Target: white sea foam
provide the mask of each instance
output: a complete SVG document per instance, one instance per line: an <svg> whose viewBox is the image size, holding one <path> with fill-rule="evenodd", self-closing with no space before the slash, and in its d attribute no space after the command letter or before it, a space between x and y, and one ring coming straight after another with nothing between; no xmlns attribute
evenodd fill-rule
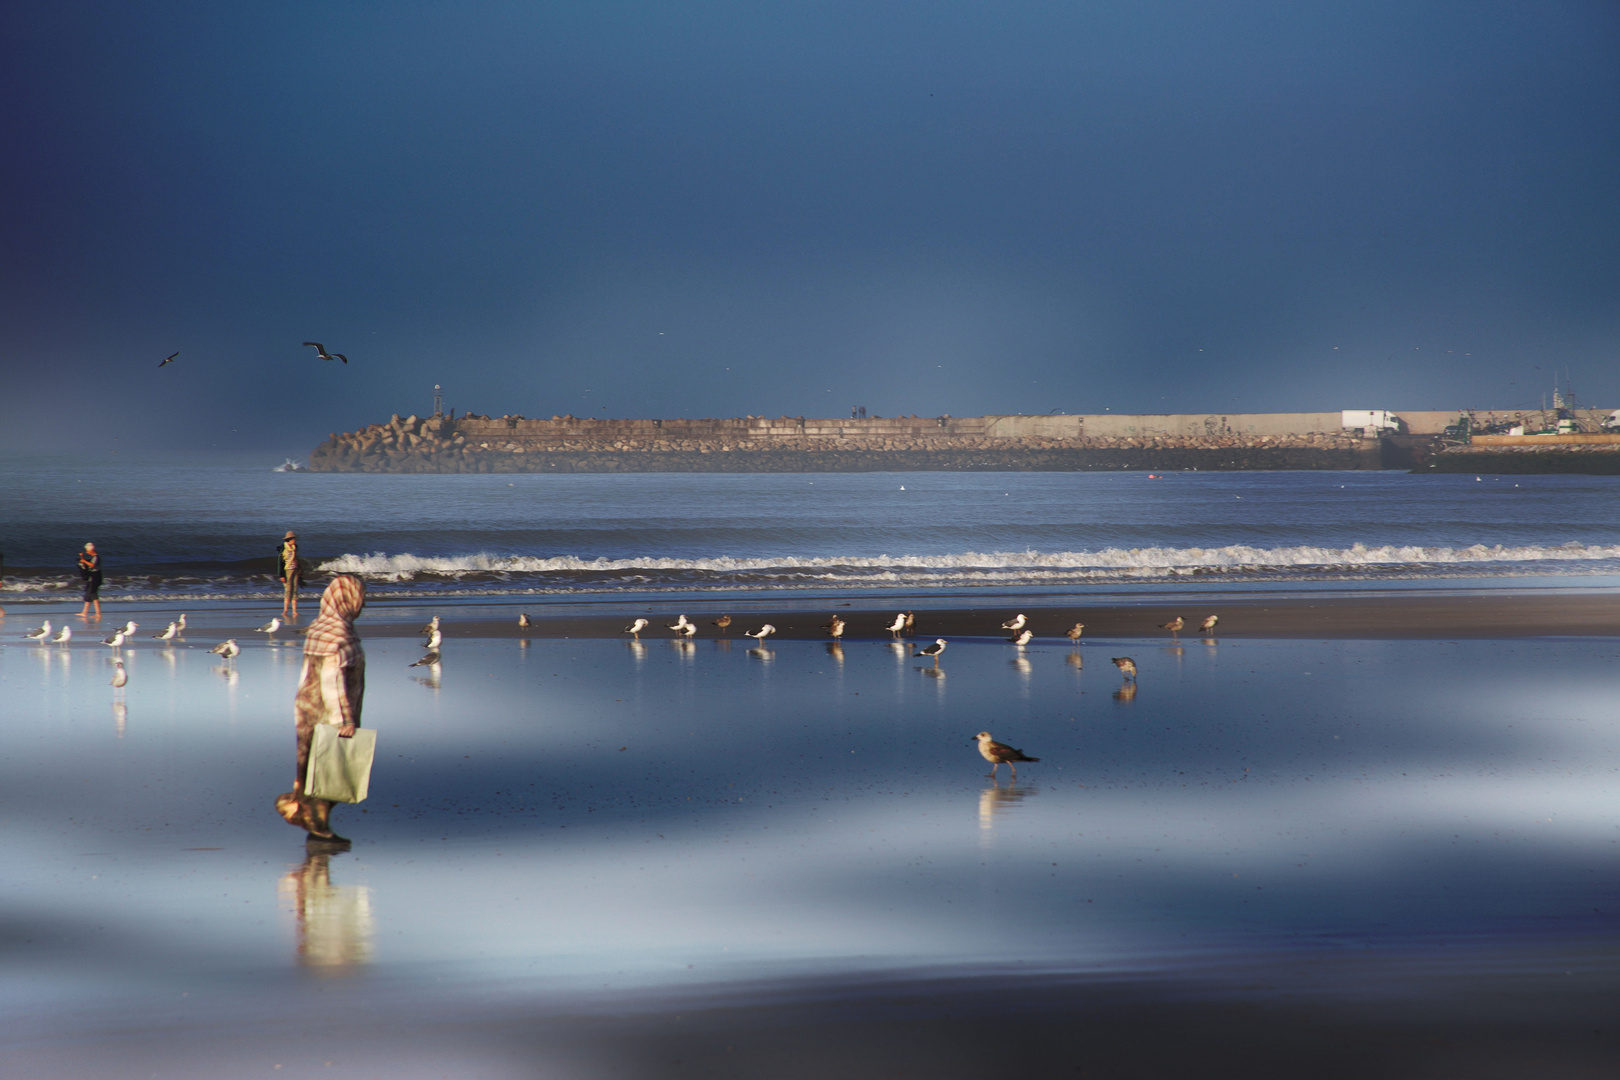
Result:
<svg viewBox="0 0 1620 1080"><path fill-rule="evenodd" d="M912 577L906 572L945 573L960 577L1052 576L1229 571L1383 568L1620 560L1620 545L1558 545L1438 547L1358 544L1345 548L1306 546L1265 548L1243 545L1209 548L1108 548L1097 551L968 552L955 554L800 557L794 556L754 557L583 559L572 556L513 556L484 553L453 556L375 553L367 555L347 554L320 564L321 572L361 574L378 581L401 581L423 576L649 573L655 579L670 573L819 576L831 581L848 575L869 581L889 575Z"/></svg>

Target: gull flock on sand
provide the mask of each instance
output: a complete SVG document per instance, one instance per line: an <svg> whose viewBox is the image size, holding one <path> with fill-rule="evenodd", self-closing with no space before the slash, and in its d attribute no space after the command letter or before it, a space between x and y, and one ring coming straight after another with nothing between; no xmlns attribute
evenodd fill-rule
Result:
<svg viewBox="0 0 1620 1080"><path fill-rule="evenodd" d="M996 740L986 731L973 736L980 754L992 767L989 777L994 778L1001 764L1007 764L1017 779L1017 763L1033 763L1041 760ZM443 629L440 615L422 627L424 655L407 667L437 670L442 662ZM892 634L891 645L903 655L909 651L899 638L915 632L916 616L911 610L896 613L891 621L875 625L870 632ZM998 625L1001 630L1014 633L1007 641L1022 651L1037 638L1028 616L1021 612ZM1134 699L1139 666L1133 657L1112 657L1112 662L1120 671L1125 684L1115 697L1127 701ZM52 637L52 622L46 619L39 626L22 634L26 641L68 644L72 639L72 629L64 623ZM937 670L949 642L941 637L911 653L913 657L931 659L934 667L920 670L927 674L944 674ZM849 631L850 621L836 614L820 627L833 639L827 649L837 650ZM187 616L183 614L151 637L167 648L183 637ZM139 624L129 620L101 642L116 652L133 639ZM681 641L689 641L699 633L697 625L681 613L674 623L665 625ZM243 651L235 638L231 637L207 650L229 662ZM268 622L255 628L272 645L281 643L276 634L287 624L273 616ZM111 684L120 695L130 680L122 659L115 657ZM653 623L648 618L637 617L622 630L637 642ZM761 646L778 628L766 622L756 630L743 632ZM1188 623L1179 614L1155 626L1176 636ZM1062 634L1078 649L1086 623L1078 621ZM1198 628L1202 634L1212 634L1220 618L1212 613L1203 618ZM723 614L710 623L724 636L733 622L732 616ZM518 615L518 626L526 631L535 625L527 613ZM753 650L768 659L771 654L762 648ZM1020 658L1021 670L1028 670L1028 662ZM1078 664L1080 655L1077 651L1069 659Z"/></svg>

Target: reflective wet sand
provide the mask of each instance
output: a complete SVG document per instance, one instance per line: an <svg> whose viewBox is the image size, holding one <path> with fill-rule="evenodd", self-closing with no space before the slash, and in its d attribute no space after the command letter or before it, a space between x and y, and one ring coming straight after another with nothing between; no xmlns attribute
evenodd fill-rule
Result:
<svg viewBox="0 0 1620 1080"><path fill-rule="evenodd" d="M352 850L311 849L270 807L289 779L297 647L248 640L236 661L219 663L205 614L179 646L124 649L130 684L115 702L105 646L0 648L5 760L6 1056L17 1075L255 1075L270 1069L394 1075L894 1075L979 1075L994 1062L1144 1076L1230 1053L1256 1053L1246 1074L1318 1064L1330 1075L1373 1075L1394 1060L1418 1075L1479 1060L1502 1076L1615 1063L1620 916L1620 725L1614 710L1615 639L1086 641L1015 648L996 637L953 640L938 666L886 641L513 639L457 636L450 621L438 669L407 669L421 652L409 637L372 636L365 722L380 733L370 801L333 814ZM1042 759L994 782L972 739L981 729ZM1016 1051L972 1035L982 1017L1018 1037ZM1136 658L1134 687L1107 660Z"/></svg>

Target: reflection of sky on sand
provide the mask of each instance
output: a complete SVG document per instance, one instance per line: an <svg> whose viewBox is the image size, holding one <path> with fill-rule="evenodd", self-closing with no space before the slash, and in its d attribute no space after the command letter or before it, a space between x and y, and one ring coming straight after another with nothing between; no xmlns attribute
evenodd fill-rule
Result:
<svg viewBox="0 0 1620 1080"><path fill-rule="evenodd" d="M303 861L302 838L269 810L291 769L295 650L245 646L232 683L215 676L203 647L129 650L128 726L120 740L107 718L106 664L42 662L18 649L0 650L6 733L6 919L47 925L23 970L112 992L154 977L244 985L302 964L365 965L374 977L430 972L596 987L736 978L768 971L1026 962L1068 968L1153 966L1196 952L1445 939L1535 942L1542 934L1614 933L1620 752L1605 642L1228 642L1219 649L1138 649L1142 696L1120 709L1112 666L1089 687L1059 647L1030 647L1028 671L1010 664L1002 641L955 641L937 669L897 655L888 642L774 642L764 665L755 652L707 639L677 646L587 640L453 641L437 693L408 674L415 641L373 641L365 721L380 731L372 800L334 815L353 852ZM1042 759L1012 784L992 785L970 736L982 728Z"/></svg>

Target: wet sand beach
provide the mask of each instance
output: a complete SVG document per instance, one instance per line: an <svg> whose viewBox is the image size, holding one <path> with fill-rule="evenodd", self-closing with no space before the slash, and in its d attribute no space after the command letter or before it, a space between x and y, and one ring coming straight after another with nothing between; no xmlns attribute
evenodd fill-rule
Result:
<svg viewBox="0 0 1620 1080"><path fill-rule="evenodd" d="M269 807L288 779L298 636L241 633L263 617L233 604L193 610L186 641L124 648L130 686L115 700L106 646L5 643L0 653L9 747L5 763L8 975L0 1034L9 1075L976 1076L1005 1067L1046 1075L1578 1076L1620 1064L1620 755L1611 700L1617 648L1608 593L1552 590L1485 596L1437 591L1420 596L1322 594L1038 606L1024 598L732 605L730 635L714 637L715 606L685 609L703 636L629 641L618 632L635 607L549 618L531 604L375 605L359 620L370 663L365 719L379 734L371 800L334 813L349 850L310 848ZM971 737L984 730L1042 760L992 781ZM422 669L416 631L433 612L443 618L442 663ZM917 638L896 644L875 628L907 606L918 612ZM1020 610L1045 634L1021 650L996 625ZM937 666L912 652L936 634L953 640ZM818 628L836 610L854 633L836 646ZM228 634L245 650L229 664L205 651ZM782 631L760 647L739 633L766 619ZM1078 615L1088 626L1079 648L1055 635ZM1223 616L1213 639L1193 629L1206 608ZM1138 661L1134 685L1107 661L1122 653ZM1186 614L1180 643L1152 624Z"/></svg>

